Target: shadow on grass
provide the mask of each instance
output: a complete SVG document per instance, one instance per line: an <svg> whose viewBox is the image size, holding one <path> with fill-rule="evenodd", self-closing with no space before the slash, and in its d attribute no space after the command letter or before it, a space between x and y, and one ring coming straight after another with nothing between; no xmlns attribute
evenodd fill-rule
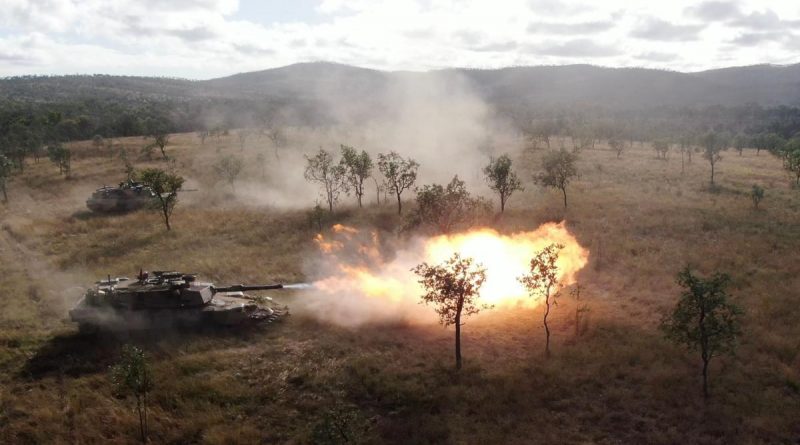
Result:
<svg viewBox="0 0 800 445"><path fill-rule="evenodd" d="M176 328L133 331L102 331L90 334L77 332L57 335L46 342L30 357L19 372L20 378L34 381L53 376L64 375L75 377L105 372L118 360L121 347L126 344L135 344L143 348L147 354L156 359L168 357L176 350L189 343L214 340L213 344L225 346L226 342L249 342L254 340L258 334L278 323L251 323L245 325L232 327L206 326L190 328Z"/></svg>

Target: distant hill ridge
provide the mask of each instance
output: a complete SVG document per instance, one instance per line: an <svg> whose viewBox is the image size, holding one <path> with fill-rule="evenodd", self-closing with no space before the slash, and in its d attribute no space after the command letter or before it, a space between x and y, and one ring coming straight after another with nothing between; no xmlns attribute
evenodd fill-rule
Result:
<svg viewBox="0 0 800 445"><path fill-rule="evenodd" d="M522 103L545 106L598 106L616 109L634 109L661 106L683 107L722 106L738 106L751 103L768 107L781 105L800 106L800 64L786 66L762 65L726 68L692 73L638 68L609 68L585 65L512 67L497 69L448 69L425 72L382 71L326 62L310 62L202 81L169 78L99 75L29 76L0 79L0 98L20 101L49 102L81 98L113 99L119 97L148 101L182 101L203 98L232 99L276 98L285 101L318 99L326 96L356 100L375 96L384 89L400 82L422 82L436 78L460 77L488 102L495 105Z"/></svg>

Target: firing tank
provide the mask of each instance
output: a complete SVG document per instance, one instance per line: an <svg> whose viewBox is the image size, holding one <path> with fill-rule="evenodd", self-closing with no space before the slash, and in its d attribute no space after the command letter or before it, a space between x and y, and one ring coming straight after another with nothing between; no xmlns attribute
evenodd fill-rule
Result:
<svg viewBox="0 0 800 445"><path fill-rule="evenodd" d="M96 190L86 202L87 207L94 212L103 213L126 212L137 210L147 205L152 202L156 196L154 192L147 186L132 180L121 182L118 187L105 186Z"/></svg>
<svg viewBox="0 0 800 445"><path fill-rule="evenodd" d="M77 323L82 331L93 332L99 328L108 329L136 330L201 325L213 325L230 326L256 321L275 321L286 312L272 302L271 298L256 298L244 293L249 291L283 289L283 284L215 286L211 283L197 281L195 275L171 271L157 271L150 273L141 271L134 281L125 277L109 278L96 282L93 288L89 289L69 313L71 320Z"/></svg>

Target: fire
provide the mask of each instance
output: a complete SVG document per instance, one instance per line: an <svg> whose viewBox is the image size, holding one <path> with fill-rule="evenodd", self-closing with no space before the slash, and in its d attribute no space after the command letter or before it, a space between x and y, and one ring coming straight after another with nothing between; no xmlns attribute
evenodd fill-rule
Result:
<svg viewBox="0 0 800 445"><path fill-rule="evenodd" d="M417 319L430 319L430 311L425 311L418 303L422 291L411 268L420 263L439 264L457 251L462 257L472 257L486 269L486 280L480 292L480 301L497 307L524 306L532 307L540 303L529 297L517 278L529 270L530 261L536 252L553 243L565 245L558 257L559 281L564 285L573 284L576 275L588 262L588 251L581 246L563 224L547 223L532 231L503 235L492 229L484 228L462 233L413 240L401 248L389 249L382 245L378 234L340 225L333 226L330 238L318 234L315 240L323 256L320 266L329 276L313 284L320 297L310 306L330 319L346 324L354 324L388 318Z"/></svg>

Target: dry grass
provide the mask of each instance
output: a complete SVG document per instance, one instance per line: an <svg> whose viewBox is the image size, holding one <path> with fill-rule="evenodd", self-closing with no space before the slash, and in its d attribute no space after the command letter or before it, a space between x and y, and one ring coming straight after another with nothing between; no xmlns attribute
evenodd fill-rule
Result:
<svg viewBox="0 0 800 445"><path fill-rule="evenodd" d="M570 188L570 208L564 210L558 194L533 187L513 197L506 215L496 225L503 231L531 229L545 221L565 219L579 240L592 251L591 262L578 276L591 303L589 332L574 339L571 302L566 299L555 310L554 357L544 361L539 311L498 311L470 322L464 333L465 368L459 375L451 369L451 332L435 326L374 325L352 330L331 326L297 314L280 324L245 332L189 332L97 340L75 336L75 328L63 319L78 287L106 274L132 274L141 267L187 269L218 281L302 281L304 256L313 248L305 212L225 205L225 193L188 197L174 212L175 231L164 233L158 215L146 212L100 217L83 212L83 201L95 185L115 182L122 174L121 163L92 152L88 144L77 144L73 179L66 181L44 160L11 184L11 206L0 210L0 400L0 443L135 443L138 424L130 402L112 397L107 371L123 341L141 343L152 359L156 387L152 396L152 439L154 443L305 443L336 402L354 406L367 429L367 442L418 443L790 443L800 438L800 316L799 299L800 193L790 188L777 160L765 155L727 153L719 167L719 192L707 192L707 166L698 154L682 176L679 159L657 161L652 149L637 146L618 159L603 147L581 153L579 180ZM700 396L698 359L663 341L655 327L660 316L676 299L675 272L688 261L704 272L722 270L733 274L735 299L748 311L739 354L712 363L712 400L706 406ZM239 150L233 137L199 147L193 135L175 135L169 150L180 170L188 172L202 186L214 185L208 167L220 152ZM391 207L347 210L336 216L343 223L393 230L399 223ZM753 210L747 193L756 181L768 190L760 211ZM535 167L539 153L517 156L526 176ZM138 137L120 141L133 151L145 143ZM301 296L285 293L273 296L288 305Z"/></svg>

